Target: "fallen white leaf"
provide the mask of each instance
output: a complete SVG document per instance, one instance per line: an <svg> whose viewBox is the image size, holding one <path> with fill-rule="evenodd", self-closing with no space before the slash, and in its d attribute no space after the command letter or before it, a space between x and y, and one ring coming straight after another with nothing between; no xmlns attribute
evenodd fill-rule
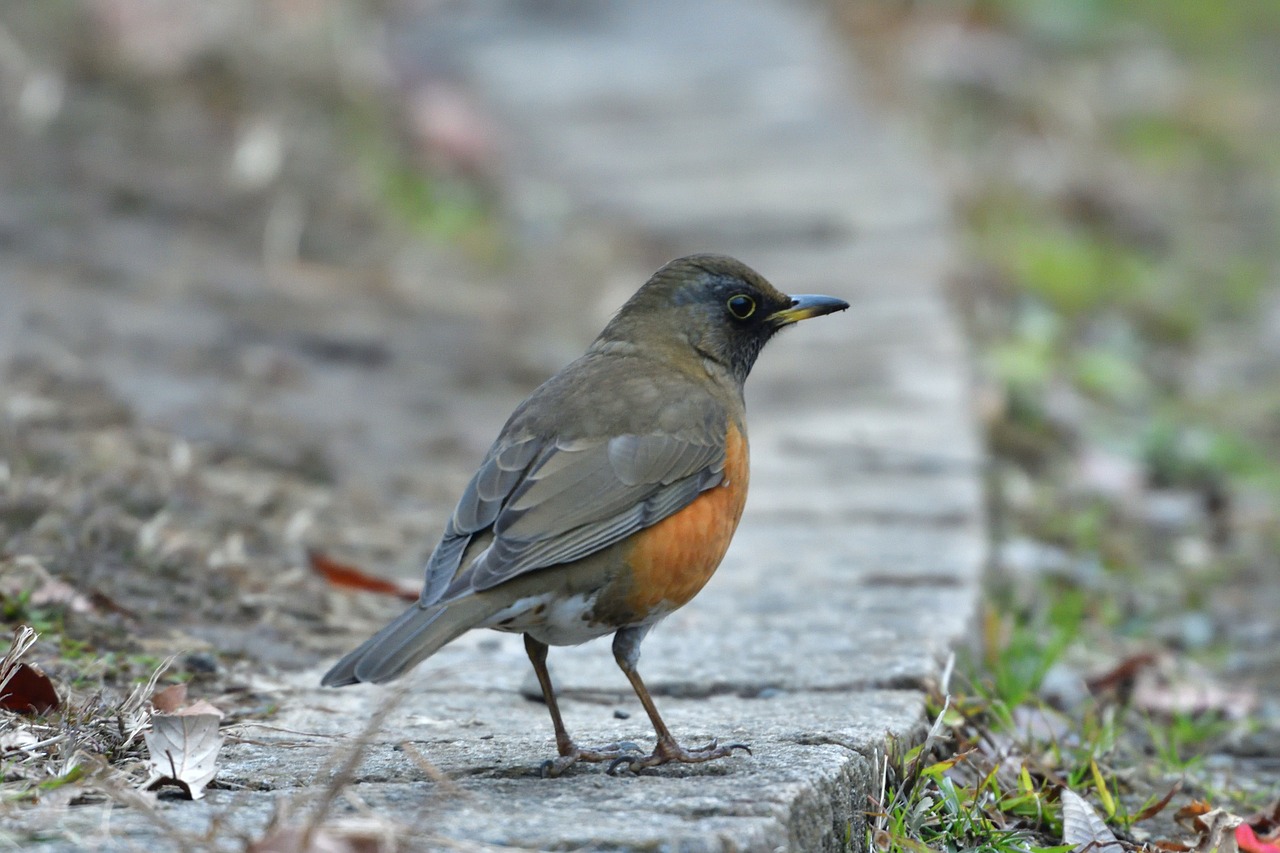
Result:
<svg viewBox="0 0 1280 853"><path fill-rule="evenodd" d="M1244 821L1241 817L1219 808L1203 814L1200 819L1207 828L1195 849L1195 853L1237 853L1238 849L1236 830Z"/></svg>
<svg viewBox="0 0 1280 853"><path fill-rule="evenodd" d="M1064 788L1061 793L1063 828L1063 843L1074 845L1076 853L1123 853L1123 848L1097 812L1083 798L1071 791Z"/></svg>
<svg viewBox="0 0 1280 853"><path fill-rule="evenodd" d="M157 714L152 717L152 729L143 735L150 754L149 763L150 776L143 786L148 791L163 785L177 785L193 800L203 797L205 787L215 778L217 756L224 739L219 731L221 713L192 713L187 708L185 713L171 714Z"/></svg>
<svg viewBox="0 0 1280 853"><path fill-rule="evenodd" d="M0 733L0 753L25 750L39 742L39 738L32 732L24 728L18 728Z"/></svg>

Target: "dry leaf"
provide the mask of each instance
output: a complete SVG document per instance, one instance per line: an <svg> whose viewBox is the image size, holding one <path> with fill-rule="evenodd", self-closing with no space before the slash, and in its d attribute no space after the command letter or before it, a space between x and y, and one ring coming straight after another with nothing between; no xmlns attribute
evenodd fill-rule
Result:
<svg viewBox="0 0 1280 853"><path fill-rule="evenodd" d="M1280 798L1267 807L1248 818L1248 822L1257 830L1268 832L1275 830L1280 830Z"/></svg>
<svg viewBox="0 0 1280 853"><path fill-rule="evenodd" d="M32 606L41 607L53 605L66 607L70 611L74 613L91 613L94 609L91 603L90 599L65 582L54 578L49 578L31 592L29 600Z"/></svg>
<svg viewBox="0 0 1280 853"><path fill-rule="evenodd" d="M1237 828L1243 824L1243 819L1222 809L1215 809L1206 813L1199 819L1204 828L1198 843L1195 848L1196 853L1237 853L1236 835Z"/></svg>
<svg viewBox="0 0 1280 853"><path fill-rule="evenodd" d="M120 604L106 594L96 589L91 589L88 594L91 603L98 611L117 614L135 621L139 619L138 613Z"/></svg>
<svg viewBox="0 0 1280 853"><path fill-rule="evenodd" d="M1182 782L1180 779L1169 791L1167 794L1158 801L1145 808L1133 818L1133 823L1135 823L1147 820L1157 815L1166 808L1168 804L1176 793L1180 791L1182 787Z"/></svg>
<svg viewBox="0 0 1280 853"><path fill-rule="evenodd" d="M1194 800L1175 812L1175 821L1181 825L1186 826L1198 832L1206 832L1206 826L1201 819L1211 811L1211 807L1206 801Z"/></svg>
<svg viewBox="0 0 1280 853"><path fill-rule="evenodd" d="M395 828L388 824L354 820L339 822L333 822L316 828L293 826L283 826L272 829L264 838L247 846L246 853L379 853L397 849Z"/></svg>
<svg viewBox="0 0 1280 853"><path fill-rule="evenodd" d="M44 673L24 663L18 662L8 674L0 699L0 708L23 714L43 715L58 708L61 703L53 683Z"/></svg>
<svg viewBox="0 0 1280 853"><path fill-rule="evenodd" d="M405 601L416 602L420 596L420 589L416 584L411 587L386 579L373 576L355 567L335 561L318 552L308 551L308 560L312 569L334 587L372 592L393 596Z"/></svg>
<svg viewBox="0 0 1280 853"><path fill-rule="evenodd" d="M1151 653L1141 653L1127 657L1107 672L1086 679L1086 685L1093 695L1115 691L1127 696L1132 689L1140 672L1158 662L1156 656Z"/></svg>
<svg viewBox="0 0 1280 853"><path fill-rule="evenodd" d="M22 751L39 742L39 738L29 730L22 728L15 728L0 734L0 754Z"/></svg>
<svg viewBox="0 0 1280 853"><path fill-rule="evenodd" d="M155 714L152 719L152 729L143 735L150 754L149 763L150 776L143 786L148 791L164 785L177 785L193 800L203 797L205 787L215 778L217 757L223 738L218 730L222 714L204 702L215 713L201 713L193 706L176 714Z"/></svg>
<svg viewBox="0 0 1280 853"><path fill-rule="evenodd" d="M201 699L175 712L175 715L191 716L200 715L213 715L220 719L225 716L224 712L205 700Z"/></svg>
<svg viewBox="0 0 1280 853"><path fill-rule="evenodd" d="M9 648L0 662L0 696L5 695L7 686L17 671L21 657L34 645L38 636L34 630L26 625L18 625L14 630L12 639Z"/></svg>
<svg viewBox="0 0 1280 853"><path fill-rule="evenodd" d="M164 714L172 714L185 705L187 700L187 683L179 683L164 688L155 692L150 700L153 708L158 712Z"/></svg>
<svg viewBox="0 0 1280 853"><path fill-rule="evenodd" d="M1148 668L1141 671L1132 692L1132 703L1139 709L1165 717L1181 715L1195 716L1215 712L1228 720L1239 720L1248 717L1256 708L1259 700L1256 690L1238 686L1228 687L1218 683L1206 672L1194 671L1172 671L1169 666L1158 668Z"/></svg>
<svg viewBox="0 0 1280 853"><path fill-rule="evenodd" d="M75 613L91 613L94 609L89 598L69 584L55 577L32 555L22 554L4 562L6 570L6 582L0 590L6 596L15 596L27 591L29 604L34 607L59 606Z"/></svg>
<svg viewBox="0 0 1280 853"><path fill-rule="evenodd" d="M1123 853L1123 848L1099 814L1081 797L1068 789L1064 788L1061 793L1063 832L1063 843L1074 845L1077 852L1091 851L1095 853Z"/></svg>
<svg viewBox="0 0 1280 853"><path fill-rule="evenodd" d="M1256 813L1246 818L1246 822L1258 837L1260 842L1267 844L1280 845L1280 800L1276 800L1271 805Z"/></svg>

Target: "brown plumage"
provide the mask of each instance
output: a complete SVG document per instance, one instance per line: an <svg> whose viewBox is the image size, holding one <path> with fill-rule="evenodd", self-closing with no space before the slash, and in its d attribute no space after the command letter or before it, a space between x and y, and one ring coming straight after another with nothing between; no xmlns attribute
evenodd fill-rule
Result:
<svg viewBox="0 0 1280 853"><path fill-rule="evenodd" d="M746 499L749 461L742 386L762 347L781 327L849 307L831 297L783 295L747 266L725 256L695 254L664 266L623 306L584 355L537 388L512 414L463 494L428 564L420 601L337 664L322 679L327 686L392 680L472 627L522 633L554 723L560 757L543 764L544 773L556 776L578 760L609 761L635 769L671 761L698 762L723 757L742 744L684 749L670 736L636 670L640 642L652 625L696 595L718 567L735 530ZM638 757L617 744L595 750L577 747L564 729L545 665L547 646L575 644L613 632L615 658L631 682L654 725L658 740L653 754Z"/></svg>

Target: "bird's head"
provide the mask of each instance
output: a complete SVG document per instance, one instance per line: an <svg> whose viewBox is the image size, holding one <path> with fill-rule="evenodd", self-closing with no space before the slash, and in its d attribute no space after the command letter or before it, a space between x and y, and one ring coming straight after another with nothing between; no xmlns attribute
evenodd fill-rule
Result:
<svg viewBox="0 0 1280 853"><path fill-rule="evenodd" d="M822 295L789 295L781 292L748 266L728 256L700 254L674 260L656 272L620 310L597 339L597 347L617 343L679 351L719 364L740 382L745 380L764 344L778 331L797 322L849 308L845 301Z"/></svg>

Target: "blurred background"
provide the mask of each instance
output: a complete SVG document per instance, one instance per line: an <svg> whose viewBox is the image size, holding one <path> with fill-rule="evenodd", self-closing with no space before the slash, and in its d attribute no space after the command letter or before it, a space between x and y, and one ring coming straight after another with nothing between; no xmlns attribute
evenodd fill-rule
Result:
<svg viewBox="0 0 1280 853"><path fill-rule="evenodd" d="M646 271L626 264L667 259L662 240L641 246L590 222L565 220L556 190L508 180L519 154L453 61L469 20L518 28L526 18L572 23L580 8L553 0L510 5L419 0L48 0L0 5L0 348L9 417L29 425L77 423L101 430L92 440L10 429L3 438L8 479L70 469L83 492L33 505L10 502L1 521L9 541L75 536L58 576L91 585L128 561L84 557L128 540L160 506L170 514L148 534L157 561L177 573L189 553L280 553L280 544L325 543L326 519L345 519L331 545L409 564L518 394L573 356ZM926 150L954 218L960 253L948 295L969 329L976 368L975 407L988 434L994 566L981 652L965 665L966 689L990 706L1054 708L1089 749L1042 769L1045 780L1099 760L1130 797L1129 817L1178 778L1199 796L1263 807L1280 772L1280 5L1271 0L915 0L830 0L813 6L851 50L862 88ZM183 465L212 465L222 472L215 495L180 501ZM301 597L282 609L295 622L312 618L303 583L288 574L249 588ZM244 597L209 587L189 592L188 606L244 608ZM407 444L440 463L407 469L401 456ZM389 414L371 431L353 400ZM56 501L63 523L30 528ZM324 489L338 481L346 490L336 504ZM1132 762L1150 765L1150 775L1132 779ZM244 534L250 520L272 533Z"/></svg>
<svg viewBox="0 0 1280 853"><path fill-rule="evenodd" d="M1272 829L1280 766L1280 575L1277 510L1280 493L1280 146L1280 6L1265 2L981 0L968 3L853 2L840 5L845 30L876 79L879 96L929 137L965 247L951 295L966 319L978 364L977 405L988 434L994 557L977 690L1017 708L1052 706L1074 721L1043 740L1064 745L1055 766L1069 780L1104 753L1118 791L1158 793L1176 780L1200 800L1268 814ZM1139 841L1159 840L1162 834L1108 803L1105 811ZM1108 694L1125 712L1108 719Z"/></svg>

